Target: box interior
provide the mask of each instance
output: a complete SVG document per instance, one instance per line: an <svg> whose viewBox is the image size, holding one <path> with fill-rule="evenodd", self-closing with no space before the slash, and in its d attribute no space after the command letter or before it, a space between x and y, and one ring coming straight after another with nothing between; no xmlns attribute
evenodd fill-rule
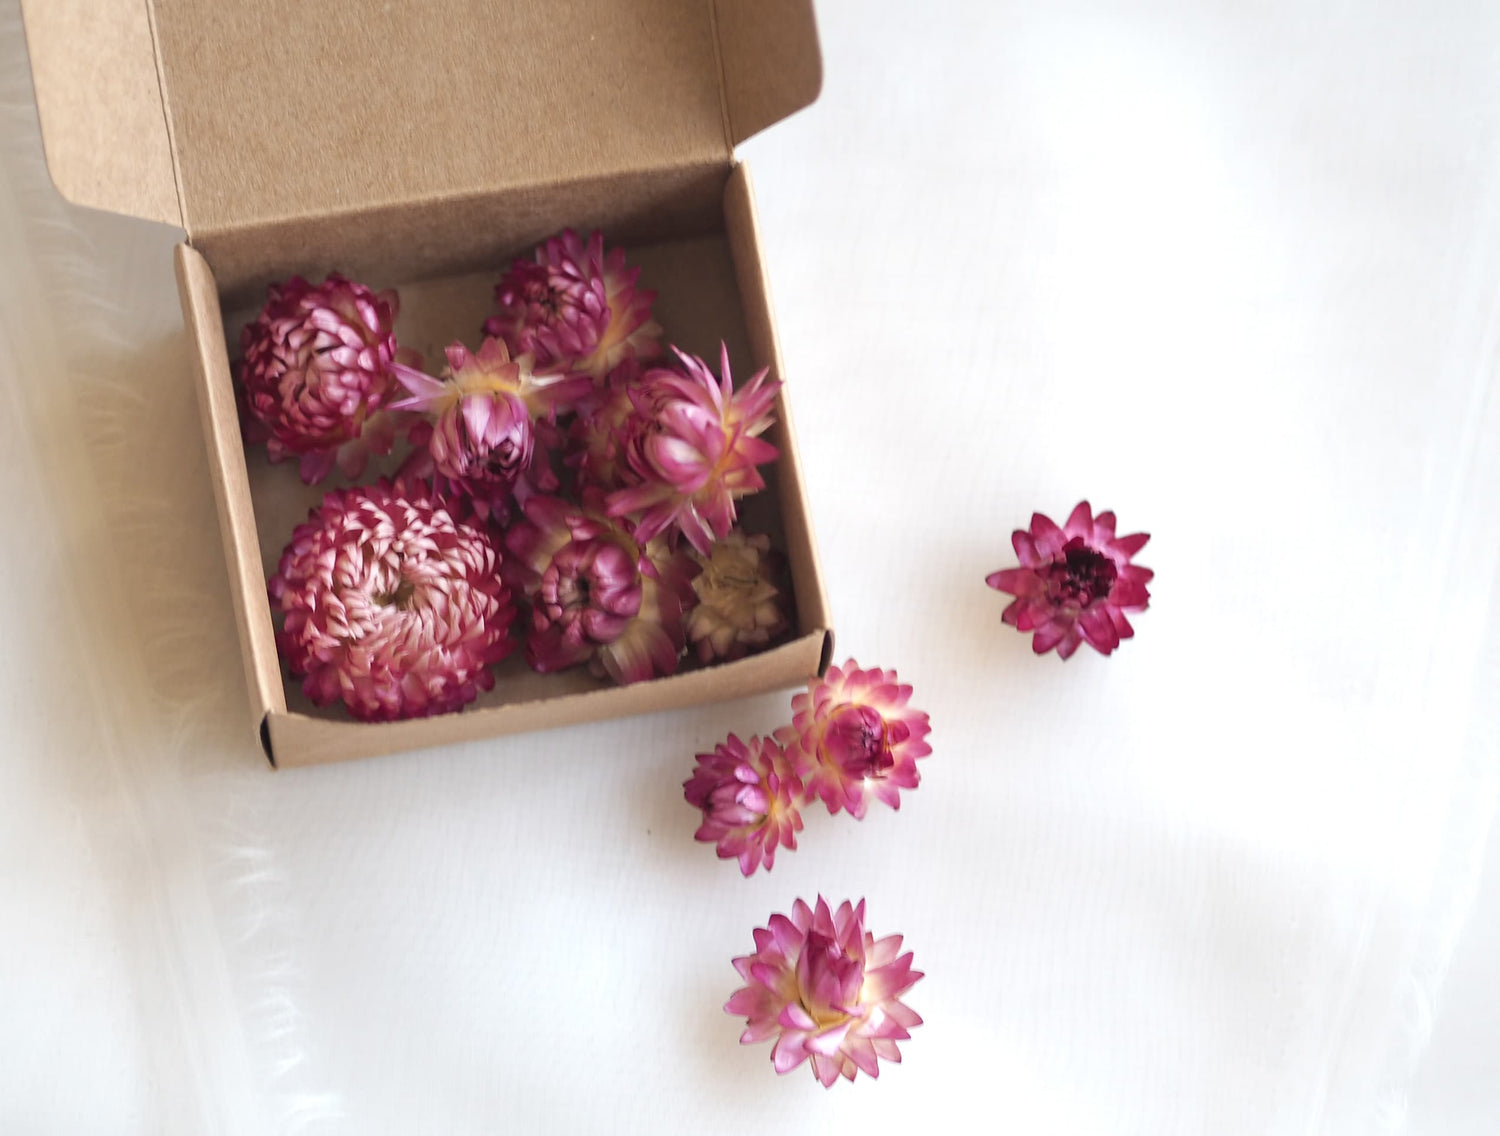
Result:
<svg viewBox="0 0 1500 1136"><path fill-rule="evenodd" d="M767 469L767 490L744 501L741 515L747 530L767 533L788 559L792 629L781 646L732 664L703 668L688 659L677 676L619 689L579 669L548 677L530 672L519 652L496 668L497 685L456 718L496 711L544 725L570 720L553 708L563 698L576 718L660 708L791 684L817 670L828 647L827 614L807 523L788 408L784 397L778 404L778 423L767 436L783 455ZM237 556L248 667L260 701L284 722L325 723L338 757L402 747L394 737L372 743L371 733L400 731L401 723L375 727L353 723L340 706L317 709L301 694L300 684L281 668L267 637L270 613L264 586L293 530L328 489L345 481L337 472L321 486L303 486L292 461L271 465L261 446L241 447L228 414L226 361L237 352L238 333L260 305L220 293L207 321L189 300L190 324L197 335L205 373L211 439L226 466L243 461L247 478L241 517L234 519L236 492L226 490L226 537L244 548ZM741 166L726 175L716 232L701 236L702 214L692 205L675 214L683 235L625 247L630 261L642 269L641 284L657 292L656 315L671 342L712 359L721 338L728 346L737 382L744 382L759 364L780 368L759 261L748 176ZM424 354L431 369L441 362L441 348L455 339L477 346L480 325L490 309L494 285L511 258L505 257L483 272L457 271L394 284L403 298L397 339ZM668 224L681 201L668 181L658 207ZM368 279L372 287L389 286L388 280ZM385 464L390 469L399 461L399 449ZM346 736L351 729L364 735L358 742ZM321 266L320 272L343 267L335 262ZM577 704L571 695L592 695Z"/></svg>
<svg viewBox="0 0 1500 1136"><path fill-rule="evenodd" d="M716 360L720 338L728 345L737 382L753 373L743 312L726 235L722 234L684 238L626 249L630 263L642 268L641 283L657 291L656 317L676 345L710 360ZM490 271L439 277L399 285L401 310L397 326L398 342L422 352L428 369L438 372L444 345L459 339L475 350L480 342L479 327L491 310L493 290L502 266ZM262 446L248 446L246 459L262 569L269 579L292 532L328 490L351 483L337 472L319 486L303 485L293 461L271 464ZM475 709L609 687L580 667L556 675L539 675L528 669L519 650L495 669L496 687L479 695ZM777 481L769 475L767 489L742 503L741 522L748 531L769 533L776 548L785 550ZM302 693L299 682L283 670L287 710L347 722L342 706L316 708ZM240 328L257 314L254 308L242 307L223 313L232 358L236 356ZM406 448L400 444L380 470L393 470ZM386 282L365 281L378 289ZM373 470L358 480L371 481Z"/></svg>

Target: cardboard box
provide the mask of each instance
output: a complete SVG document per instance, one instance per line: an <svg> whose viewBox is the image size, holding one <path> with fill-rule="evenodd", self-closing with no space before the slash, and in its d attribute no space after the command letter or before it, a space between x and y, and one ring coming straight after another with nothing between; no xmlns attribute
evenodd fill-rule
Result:
<svg viewBox="0 0 1500 1136"><path fill-rule="evenodd" d="M659 291L658 317L671 339L702 355L726 338L740 379L763 366L785 379L769 300L749 174L733 147L816 98L822 75L810 0L414 0L385 4L354 0L22 0L48 165L61 194L75 203L182 226L188 237L175 256L255 724L269 760L280 767L344 759L733 698L800 684L827 666L833 639L784 388L778 405L769 491L745 502L754 527L773 530L790 563L797 625L791 641L744 660L626 687L609 687L581 672L539 677L514 658L498 669L496 688L461 713L386 724L354 723L339 708L314 709L278 662L265 580L293 527L323 492L300 486L293 463L272 467L240 443L226 341L263 301L265 284L298 273L317 279L334 267L375 287L399 286L404 304L397 336L431 357L450 338L474 342L495 281L511 258L562 227L599 228L643 267L643 283Z"/></svg>

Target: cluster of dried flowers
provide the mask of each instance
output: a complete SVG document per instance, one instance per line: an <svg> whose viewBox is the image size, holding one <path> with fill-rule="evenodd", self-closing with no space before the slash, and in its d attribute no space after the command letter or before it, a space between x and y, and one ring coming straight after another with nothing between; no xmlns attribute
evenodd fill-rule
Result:
<svg viewBox="0 0 1500 1136"><path fill-rule="evenodd" d="M703 814L695 839L716 845L719 858L736 860L746 878L761 866L771 870L779 847L795 850L803 806L819 798L833 815L843 811L860 820L874 799L899 809L900 790L919 786L917 760L931 754L929 715L909 705L913 688L900 683L894 670L862 669L851 659L792 698L793 721L770 736L743 740L732 734L711 752L699 754L694 772L684 784L685 799ZM827 1088L841 1076L853 1081L860 1070L876 1078L879 1059L900 1062L899 1044L922 1019L899 999L923 974L911 969L912 954L900 954L901 935L876 939L864 926L865 904L844 903L834 912L820 895L814 908L797 899L790 916L772 915L768 927L754 931L756 953L733 961L746 984L731 997L724 1010L747 1018L742 1045L776 1037L771 1057L776 1072L786 1074L810 1058L815 1077Z"/></svg>
<svg viewBox="0 0 1500 1136"><path fill-rule="evenodd" d="M544 674L581 664L622 684L674 673L689 650L702 664L731 660L766 646L789 627L779 565L767 538L737 529L737 502L765 486L758 468L778 455L762 435L773 423L778 384L761 371L735 390L725 349L717 373L703 360L675 349L668 356L638 272L596 232L586 240L569 230L547 241L503 276L478 351L452 343L438 375L396 344L398 297L334 275L315 286L298 277L271 289L266 307L243 331L237 378L246 440L264 441L273 462L296 456L303 481L314 485L337 467L353 480L404 436L411 450L390 479L331 492L295 531L269 587L283 619L277 647L315 704L341 702L360 720L390 720L458 710L495 682L489 668L523 643L526 661Z"/></svg>
<svg viewBox="0 0 1500 1136"><path fill-rule="evenodd" d="M703 812L696 839L715 844L720 859L737 859L745 877L761 866L771 870L778 847L796 849L796 833L802 830L801 808L819 798L834 816L841 811L862 820L871 800L899 808L901 789L916 789L920 780L917 760L930 755L928 714L909 705L913 688L900 683L895 670L861 669L853 659L833 668L792 699L793 721L770 736L743 741L733 734L710 753L697 754L697 767L684 785L686 801Z"/></svg>

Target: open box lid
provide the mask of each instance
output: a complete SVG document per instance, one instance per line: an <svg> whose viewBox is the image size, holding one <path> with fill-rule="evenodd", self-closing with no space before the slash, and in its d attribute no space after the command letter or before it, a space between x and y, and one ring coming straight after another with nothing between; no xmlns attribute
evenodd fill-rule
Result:
<svg viewBox="0 0 1500 1136"><path fill-rule="evenodd" d="M821 85L821 67L811 0L197 0L21 0L48 165L62 196L78 204L183 226L190 239L283 221L363 212L397 204L478 197L514 186L554 184L591 176L729 162L736 144L813 101Z"/></svg>

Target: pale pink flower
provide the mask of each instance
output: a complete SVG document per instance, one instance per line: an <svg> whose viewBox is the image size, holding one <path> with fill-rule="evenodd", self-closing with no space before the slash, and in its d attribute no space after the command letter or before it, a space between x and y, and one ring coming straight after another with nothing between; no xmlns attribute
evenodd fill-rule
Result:
<svg viewBox="0 0 1500 1136"><path fill-rule="evenodd" d="M350 477L360 474L368 450L378 448L385 434L361 447L348 445L358 441L368 422L388 401L395 386L391 367L398 354L393 329L400 302L395 291L376 293L337 274L331 274L316 287L299 276L270 287L267 304L241 333L242 359L236 368L249 439L264 437L272 462L297 455L303 480L312 485L327 475L338 461Z"/></svg>
<svg viewBox="0 0 1500 1136"><path fill-rule="evenodd" d="M811 681L808 691L793 697L793 724L777 732L810 797L820 797L832 814L844 809L861 820L871 798L898 809L900 789L915 789L921 780L916 761L932 752L925 738L930 733L929 715L908 705L913 688L899 683L896 671L862 670L852 658L841 667L831 667L824 678Z"/></svg>
<svg viewBox="0 0 1500 1136"><path fill-rule="evenodd" d="M798 807L802 789L780 746L774 739L752 736L747 744L732 734L711 753L698 753L696 769L684 785L686 801L703 812L703 822L695 834L695 840L716 843L720 859L737 858L743 875L748 877L759 867L772 868L778 846L796 849L796 834L803 826Z"/></svg>
<svg viewBox="0 0 1500 1136"><path fill-rule="evenodd" d="M732 960L745 985L725 1004L725 1012L748 1019L740 1043L749 1044L775 1037L771 1058L777 1074L785 1074L810 1058L814 1075L824 1087L830 1087L841 1075L852 1082L860 1071L877 1078L879 1060L900 1063L899 1040L906 1040L922 1019L900 999L924 974L912 969L912 953L901 954L902 935L877 938L864 928L865 900L854 906L847 900L834 912L820 895L813 909L798 898L790 915L772 914L767 927L754 930L755 953Z"/></svg>
<svg viewBox="0 0 1500 1136"><path fill-rule="evenodd" d="M512 578L531 602L531 628L526 644L527 663L544 674L587 662L594 672L624 684L675 673L684 646L683 615L692 595L690 579L695 567L685 554L668 549L663 541L639 542L627 526L590 507L572 504L555 497L533 496L522 504L523 517L508 530L505 541L512 555Z"/></svg>
<svg viewBox="0 0 1500 1136"><path fill-rule="evenodd" d="M691 553L702 569L692 582L698 601L688 615L687 634L702 663L733 660L766 646L789 627L768 535L760 534L749 536L737 530L714 542L707 554Z"/></svg>
<svg viewBox="0 0 1500 1136"><path fill-rule="evenodd" d="M540 364L560 364L572 371L586 373L599 383L627 357L649 358L659 354L661 329L650 316L656 293L637 287L640 269L627 267L623 249L605 250L602 233L594 231L586 242L570 228L537 248L534 263L518 259L496 288L496 312L484 325L485 334L504 338L515 353L533 352Z"/></svg>
<svg viewBox="0 0 1500 1136"><path fill-rule="evenodd" d="M1106 656L1135 632L1124 613L1146 610L1149 599L1148 583L1154 572L1130 561L1149 540L1146 533L1115 537L1116 516L1110 510L1093 517L1088 501L1077 504L1062 529L1042 513L1033 513L1030 530L1015 530L1011 539L1022 566L998 571L985 578L990 587L1017 597L1003 612L1002 620L1023 632L1034 631L1033 651L1040 655L1055 647L1060 658L1068 659L1084 641Z"/></svg>
<svg viewBox="0 0 1500 1136"><path fill-rule="evenodd" d="M500 552L484 532L456 521L440 502L416 485L395 487L383 479L378 484L331 492L295 531L267 588L275 608L285 615L277 646L309 698L320 707L341 699L356 719L377 721L424 716L458 710L494 684L489 667L509 654L514 645L508 632L515 615L508 590L500 579Z"/></svg>
<svg viewBox="0 0 1500 1136"><path fill-rule="evenodd" d="M476 355L459 342L446 348L447 366L441 379L397 362L393 371L409 394L393 407L425 414L432 423L431 430L414 432L412 442L423 445L432 468L427 470L421 456L413 459L406 472L418 476L433 474L446 480L453 490L487 503L501 499L534 470L544 485L550 484L550 472L536 444L539 427L553 423L558 412L592 389L588 377L559 370L536 370L529 355L512 358L503 340L488 337Z"/></svg>
<svg viewBox="0 0 1500 1136"><path fill-rule="evenodd" d="M615 516L639 514L639 530L648 538L675 528L701 553L707 553L714 539L728 535L736 519L736 500L765 487L757 466L774 459L778 450L758 436L775 422L772 410L780 382L766 382L766 368L755 374L739 391L734 390L727 349L721 345L721 377L716 378L701 359L675 349L681 369L654 368L643 377L644 391L633 396L639 413L648 417L652 425L631 441L628 463L640 484L611 493L608 510Z"/></svg>

